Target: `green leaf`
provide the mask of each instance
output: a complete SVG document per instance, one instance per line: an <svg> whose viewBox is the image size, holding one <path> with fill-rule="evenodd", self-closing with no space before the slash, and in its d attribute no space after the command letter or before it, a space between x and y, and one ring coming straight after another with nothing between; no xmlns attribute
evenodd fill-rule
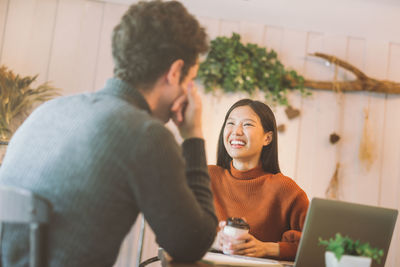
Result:
<svg viewBox="0 0 400 267"><path fill-rule="evenodd" d="M343 237L340 233L335 233L335 239L331 238L329 240L325 240L319 237L319 245L326 246L326 251L332 251L335 255L339 261L343 255L350 255L370 257L371 258L379 263L381 262L381 258L383 257L384 253L383 249L372 248L368 242L362 243L358 240L354 241L348 236Z"/></svg>
<svg viewBox="0 0 400 267"><path fill-rule="evenodd" d="M239 34L233 33L231 37L218 37L211 41L211 48L205 60L200 65L198 76L199 80L203 83L207 92L211 92L220 89L226 92L245 92L252 95L257 89L264 92L265 98L282 105L288 105L287 92L290 90L299 90L304 97L312 94L304 88L304 78L298 74L293 70L286 70L281 62L277 58L277 53L273 50L267 51L265 47L260 47L256 44L249 43L245 45L241 42Z"/></svg>

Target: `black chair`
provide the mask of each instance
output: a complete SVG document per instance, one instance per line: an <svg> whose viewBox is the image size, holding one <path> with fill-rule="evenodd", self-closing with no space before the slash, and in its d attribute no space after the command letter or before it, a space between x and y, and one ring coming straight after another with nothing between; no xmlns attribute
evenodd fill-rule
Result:
<svg viewBox="0 0 400 267"><path fill-rule="evenodd" d="M29 244L30 251L29 258L29 267L42 267L47 266L46 250L46 226L49 221L51 210L51 206L50 202L43 198L38 196L27 190L19 188L0 186L0 248L2 240L1 241L2 227L3 223L22 223L29 224L30 229Z"/></svg>

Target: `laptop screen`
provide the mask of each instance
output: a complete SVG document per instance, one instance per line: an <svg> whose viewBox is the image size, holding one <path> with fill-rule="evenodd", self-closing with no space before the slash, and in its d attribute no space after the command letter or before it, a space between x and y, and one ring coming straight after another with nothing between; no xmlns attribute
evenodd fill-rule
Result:
<svg viewBox="0 0 400 267"><path fill-rule="evenodd" d="M384 250L384 255L380 264L375 261L372 262L372 267L384 266L389 248L398 212L397 210L351 203L340 201L313 198L310 204L296 257L295 263L295 267L325 266L325 247L319 245L319 238L325 239L334 238L335 234L339 232L344 236L348 236L354 240L360 240L360 242L369 242L372 247L376 247Z"/></svg>

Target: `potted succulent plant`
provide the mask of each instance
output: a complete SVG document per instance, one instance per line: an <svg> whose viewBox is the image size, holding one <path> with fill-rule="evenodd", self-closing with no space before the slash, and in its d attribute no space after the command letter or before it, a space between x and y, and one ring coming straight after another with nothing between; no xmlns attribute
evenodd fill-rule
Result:
<svg viewBox="0 0 400 267"><path fill-rule="evenodd" d="M382 249L372 248L369 243L362 243L358 240L354 241L348 236L342 236L340 233L336 233L335 238L331 238L328 240L324 240L321 238L319 238L319 244L325 246L326 246L325 259L326 267L370 267L373 259L380 263L381 259L384 253Z"/></svg>

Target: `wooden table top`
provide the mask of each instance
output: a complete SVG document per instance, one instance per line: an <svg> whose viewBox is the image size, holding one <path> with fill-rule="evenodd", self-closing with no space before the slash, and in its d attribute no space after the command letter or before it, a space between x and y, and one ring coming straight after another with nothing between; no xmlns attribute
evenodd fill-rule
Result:
<svg viewBox="0 0 400 267"><path fill-rule="evenodd" d="M161 249L159 249L158 256L161 262L161 266L164 267L206 267L217 266L217 265L200 261L193 263L191 263L173 262L170 257L166 252ZM283 266L293 266L294 262L290 262L280 261L279 263Z"/></svg>

